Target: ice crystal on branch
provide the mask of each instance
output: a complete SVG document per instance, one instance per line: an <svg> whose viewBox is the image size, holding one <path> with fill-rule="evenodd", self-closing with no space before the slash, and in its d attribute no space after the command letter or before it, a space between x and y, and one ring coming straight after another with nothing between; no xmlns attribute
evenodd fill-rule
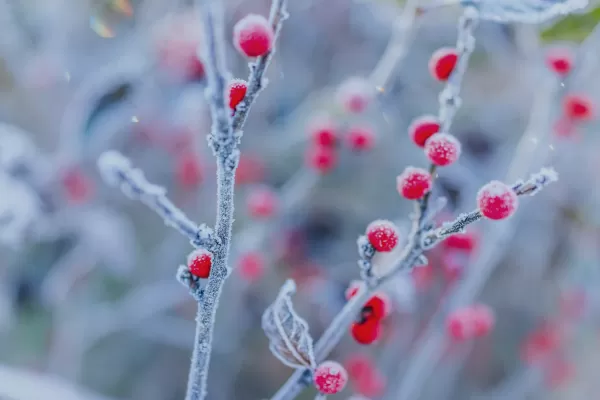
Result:
<svg viewBox="0 0 600 400"><path fill-rule="evenodd" d="M570 13L583 8L587 6L588 0L462 0L463 6L474 6L479 12L480 19L491 20L501 22L540 23L557 16Z"/></svg>
<svg viewBox="0 0 600 400"><path fill-rule="evenodd" d="M273 304L266 309L262 318L262 326L264 331L270 342L269 346L272 353L285 364L294 368L306 368L312 370L316 367L313 346L313 340L309 332L308 325L294 310L291 297L295 293L296 287L294 281L288 280L282 287L278 295Z"/></svg>

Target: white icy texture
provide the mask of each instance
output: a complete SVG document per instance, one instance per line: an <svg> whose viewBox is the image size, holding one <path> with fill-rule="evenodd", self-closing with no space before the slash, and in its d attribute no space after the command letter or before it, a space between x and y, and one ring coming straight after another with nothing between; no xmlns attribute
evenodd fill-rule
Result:
<svg viewBox="0 0 600 400"><path fill-rule="evenodd" d="M582 9L587 6L588 0L463 0L463 6L474 6L479 12L479 17L482 19L508 23L509 22L515 22L536 24L541 23L557 16L567 14Z"/></svg>

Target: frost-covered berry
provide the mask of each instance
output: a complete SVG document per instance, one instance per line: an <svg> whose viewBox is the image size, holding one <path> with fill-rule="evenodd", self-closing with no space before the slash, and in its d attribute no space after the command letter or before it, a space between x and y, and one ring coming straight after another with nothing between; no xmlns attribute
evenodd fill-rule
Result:
<svg viewBox="0 0 600 400"><path fill-rule="evenodd" d="M230 82L227 89L228 93L229 103L229 107L234 111L237 105L241 103L245 96L247 91L247 82L241 79L235 79Z"/></svg>
<svg viewBox="0 0 600 400"><path fill-rule="evenodd" d="M367 238L376 251L383 252L390 252L395 248L399 240L399 236L397 228L391 221L385 220L377 220L369 224L366 230L366 234Z"/></svg>
<svg viewBox="0 0 600 400"><path fill-rule="evenodd" d="M363 321L358 321L353 323L351 329L351 334L355 341L361 344L366 345L371 344L376 341L379 337L381 333L381 325L380 320L373 318L368 318Z"/></svg>
<svg viewBox="0 0 600 400"><path fill-rule="evenodd" d="M429 115L425 115L415 119L410 125L408 129L409 136L416 145L420 147L424 147L427 140L439 131L440 127L438 119L434 116Z"/></svg>
<svg viewBox="0 0 600 400"><path fill-rule="evenodd" d="M351 150L360 151L368 150L372 148L375 142L375 134L373 130L369 127L365 126L354 126L356 127L351 127L347 133L347 143Z"/></svg>
<svg viewBox="0 0 600 400"><path fill-rule="evenodd" d="M318 117L313 120L309 127L309 134L312 139L314 144L318 146L329 147L334 147L337 143L338 137L337 128L334 122L331 118L327 117Z"/></svg>
<svg viewBox="0 0 600 400"><path fill-rule="evenodd" d="M262 186L255 188L248 194L247 203L248 211L250 215L256 218L269 218L275 213L278 205L278 199L273 190L265 186Z"/></svg>
<svg viewBox="0 0 600 400"><path fill-rule="evenodd" d="M391 310L391 300L385 293L381 292L376 292L371 298L365 305L363 308L363 313L369 313L369 318L373 318L379 320L383 319L390 314Z"/></svg>
<svg viewBox="0 0 600 400"><path fill-rule="evenodd" d="M434 165L441 166L448 166L455 162L459 158L461 151L461 146L459 141L452 135L445 133L436 133L427 140L425 146L425 153L428 158Z"/></svg>
<svg viewBox="0 0 600 400"><path fill-rule="evenodd" d="M188 257L188 262L187 264L191 274L199 278L207 278L209 277L212 264L212 254L206 250L202 249L198 249L191 253Z"/></svg>
<svg viewBox="0 0 600 400"><path fill-rule="evenodd" d="M432 185L432 181L430 173L424 169L413 167L407 167L402 174L397 177L397 189L400 195L409 200L414 200L422 198L426 193L430 191Z"/></svg>
<svg viewBox="0 0 600 400"><path fill-rule="evenodd" d="M477 202L479 209L484 216L493 220L499 220L507 218L514 214L518 206L518 198L511 187L499 181L491 181L480 189L477 195Z"/></svg>
<svg viewBox="0 0 600 400"><path fill-rule="evenodd" d="M339 363L332 361L325 361L316 368L313 374L313 381L318 391L324 394L335 394L344 389L348 381L348 375L344 367Z"/></svg>
<svg viewBox="0 0 600 400"><path fill-rule="evenodd" d="M565 97L563 105L564 113L566 116L572 120L579 121L587 121L593 117L593 103L591 99L584 95L578 94L572 94Z"/></svg>
<svg viewBox="0 0 600 400"><path fill-rule="evenodd" d="M262 276L265 269L265 262L264 258L261 253L255 252L249 252L244 254L239 258L237 268L240 274L245 280L249 282L253 282L257 280Z"/></svg>
<svg viewBox="0 0 600 400"><path fill-rule="evenodd" d="M572 59L572 55L565 49L558 49L558 48L550 51L547 55L546 61L549 68L556 73L561 76L567 75L570 71L573 63Z"/></svg>
<svg viewBox="0 0 600 400"><path fill-rule="evenodd" d="M356 114L363 112L370 104L374 96L374 88L370 85L368 81L363 78L357 77L353 77L341 84L337 92L337 101L346 112Z"/></svg>
<svg viewBox="0 0 600 400"><path fill-rule="evenodd" d="M235 47L243 54L249 57L257 57L262 56L269 52L272 48L274 39L274 33L272 28L267 19L261 15L253 14L249 14L235 24L233 34Z"/></svg>
<svg viewBox="0 0 600 400"><path fill-rule="evenodd" d="M458 54L455 48L441 48L434 53L430 59L429 64L429 70L432 76L436 79L440 81L444 81L448 80L454 69L457 63L458 59Z"/></svg>
<svg viewBox="0 0 600 400"><path fill-rule="evenodd" d="M201 167L196 155L191 152L185 152L177 157L176 164L176 178L181 186L188 188L197 186L202 180L203 176Z"/></svg>
<svg viewBox="0 0 600 400"><path fill-rule="evenodd" d="M326 173L330 171L335 166L337 159L336 153L334 149L322 146L312 146L308 151L306 160L309 166L315 169L321 173Z"/></svg>

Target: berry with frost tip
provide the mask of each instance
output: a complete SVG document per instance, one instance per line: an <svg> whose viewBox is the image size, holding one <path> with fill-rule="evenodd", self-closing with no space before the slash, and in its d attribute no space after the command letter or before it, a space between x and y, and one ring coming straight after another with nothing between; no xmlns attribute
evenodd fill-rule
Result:
<svg viewBox="0 0 600 400"><path fill-rule="evenodd" d="M326 147L320 146L312 146L308 151L306 160L310 167L316 170L321 173L326 173L333 169L335 166L337 159L336 153L334 149Z"/></svg>
<svg viewBox="0 0 600 400"><path fill-rule="evenodd" d="M377 340L380 336L381 332L381 324L380 320L373 318L367 318L366 320L354 322L351 327L351 334L355 341L359 343L365 345L371 344Z"/></svg>
<svg viewBox="0 0 600 400"><path fill-rule="evenodd" d="M439 132L440 126L438 119L434 116L429 115L425 115L415 119L408 128L409 136L416 145L420 147L424 147L426 142L430 137Z"/></svg>
<svg viewBox="0 0 600 400"><path fill-rule="evenodd" d="M385 220L377 220L369 224L366 230L366 234L367 238L376 251L383 252L390 252L395 248L399 240L399 236L397 228L391 221Z"/></svg>
<svg viewBox="0 0 600 400"><path fill-rule="evenodd" d="M397 177L397 191L405 198L411 200L416 200L422 198L426 193L430 191L432 185L432 181L430 173L424 169L413 167L407 167L402 174Z"/></svg>
<svg viewBox="0 0 600 400"><path fill-rule="evenodd" d="M550 69L560 76L564 77L571 71L573 63L572 59L572 55L565 49L552 49L547 55L546 62Z"/></svg>
<svg viewBox="0 0 600 400"><path fill-rule="evenodd" d="M593 103L591 99L584 95L578 94L572 94L565 97L563 104L564 113L570 120L581 122L589 120L593 117Z"/></svg>
<svg viewBox="0 0 600 400"><path fill-rule="evenodd" d="M309 133L315 145L325 147L333 147L337 144L338 136L337 130L335 124L330 118L326 117L319 117L313 120L309 128Z"/></svg>
<svg viewBox="0 0 600 400"><path fill-rule="evenodd" d="M429 70L432 76L439 81L447 81L451 75L458 61L458 53L455 48L442 48L434 52L429 62Z"/></svg>
<svg viewBox="0 0 600 400"><path fill-rule="evenodd" d="M243 54L248 57L259 57L268 53L272 48L274 40L274 33L272 28L267 19L263 16L255 14L249 14L235 24L233 34L235 47Z"/></svg>
<svg viewBox="0 0 600 400"><path fill-rule="evenodd" d="M352 150L357 151L363 151L371 149L373 147L375 140L375 135L372 129L368 127L364 126L356 126L349 129L347 133L347 141L348 145Z"/></svg>
<svg viewBox="0 0 600 400"><path fill-rule="evenodd" d="M242 255L239 259L237 268L244 279L249 282L253 282L257 280L262 276L265 269L265 262L264 258L260 253L256 252L249 252Z"/></svg>
<svg viewBox="0 0 600 400"><path fill-rule="evenodd" d="M275 213L278 205L278 200L276 194L269 188L265 186L261 186L253 189L249 194L247 201L248 210L250 215L256 218L269 218Z"/></svg>
<svg viewBox="0 0 600 400"><path fill-rule="evenodd" d="M518 206L518 198L511 187L499 181L492 181L480 189L477 195L477 202L479 209L483 215L489 219L496 220L506 219L514 214Z"/></svg>
<svg viewBox="0 0 600 400"><path fill-rule="evenodd" d="M349 113L356 114L361 113L366 110L366 109L372 101L374 93L373 88L365 78L353 77L341 84L337 92L337 100L345 111Z"/></svg>
<svg viewBox="0 0 600 400"><path fill-rule="evenodd" d="M461 151L461 146L459 141L452 135L445 133L436 133L427 140L425 146L425 153L432 164L439 166L448 166L454 163L459 158Z"/></svg>
<svg viewBox="0 0 600 400"><path fill-rule="evenodd" d="M188 260L187 264L191 274L199 278L203 278L204 279L209 277L212 264L212 254L204 249L198 249L193 252L188 256Z"/></svg>
<svg viewBox="0 0 600 400"><path fill-rule="evenodd" d="M316 368L313 374L313 381L318 391L324 394L335 394L343 390L348 381L348 375L344 367L339 363L332 361L325 361Z"/></svg>
<svg viewBox="0 0 600 400"><path fill-rule="evenodd" d="M247 82L241 79L234 79L229 83L228 88L229 107L234 111L237 105L241 103L245 96L247 91Z"/></svg>

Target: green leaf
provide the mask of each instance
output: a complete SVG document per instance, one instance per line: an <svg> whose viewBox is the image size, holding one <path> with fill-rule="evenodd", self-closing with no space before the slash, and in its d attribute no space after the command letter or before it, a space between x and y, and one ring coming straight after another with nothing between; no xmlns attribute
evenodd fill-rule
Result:
<svg viewBox="0 0 600 400"><path fill-rule="evenodd" d="M554 23L553 25L541 31L540 36L541 41L545 43L556 41L572 41L580 43L586 38L600 21L600 6L599 6L583 14L574 15L576 14L568 15Z"/></svg>

